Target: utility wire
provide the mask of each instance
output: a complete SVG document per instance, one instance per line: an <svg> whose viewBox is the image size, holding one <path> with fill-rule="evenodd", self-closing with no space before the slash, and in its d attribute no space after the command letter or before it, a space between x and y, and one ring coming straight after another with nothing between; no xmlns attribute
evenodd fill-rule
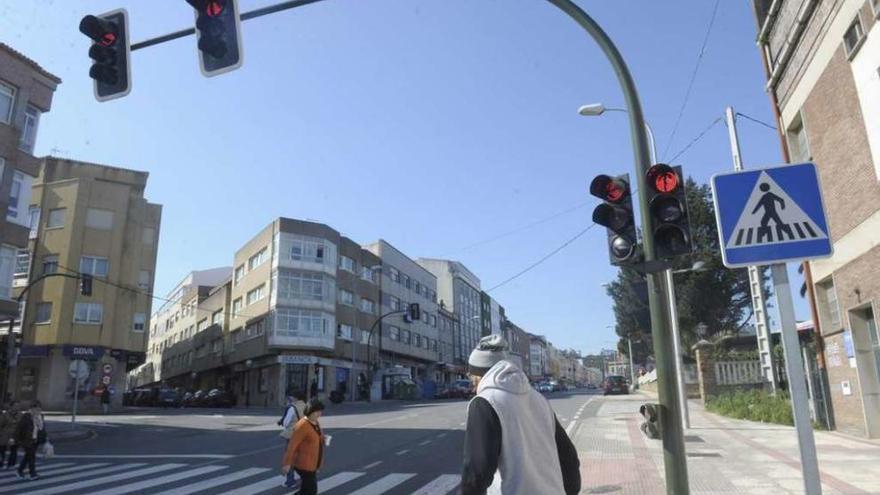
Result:
<svg viewBox="0 0 880 495"><path fill-rule="evenodd" d="M500 283L485 291L490 292L503 286L516 279L535 268L561 251L582 236L597 224L593 223L558 247L534 263Z"/></svg>
<svg viewBox="0 0 880 495"><path fill-rule="evenodd" d="M718 123L722 121L722 117L718 117L698 135L680 151L669 160L668 159L668 163L673 163L676 159L687 151L705 136L707 132L717 125Z"/></svg>
<svg viewBox="0 0 880 495"><path fill-rule="evenodd" d="M754 118L742 113L738 112L737 111L736 115L739 116L768 128L775 131L778 129L774 126L758 119Z"/></svg>
<svg viewBox="0 0 880 495"><path fill-rule="evenodd" d="M686 90L684 99L674 125L673 129L663 153L663 156L668 156L668 152L671 145L677 132L691 94L695 80L702 62L705 52L715 21L720 3L720 0L716 0L713 9L709 24L689 82Z"/></svg>

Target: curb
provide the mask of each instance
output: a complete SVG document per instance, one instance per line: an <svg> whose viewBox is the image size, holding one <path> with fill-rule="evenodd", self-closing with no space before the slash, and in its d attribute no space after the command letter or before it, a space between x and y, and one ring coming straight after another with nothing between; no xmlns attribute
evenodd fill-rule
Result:
<svg viewBox="0 0 880 495"><path fill-rule="evenodd" d="M98 435L94 430L86 428L79 428L76 430L63 430L59 432L50 432L50 436L49 438L52 443L66 443L86 440L94 438Z"/></svg>

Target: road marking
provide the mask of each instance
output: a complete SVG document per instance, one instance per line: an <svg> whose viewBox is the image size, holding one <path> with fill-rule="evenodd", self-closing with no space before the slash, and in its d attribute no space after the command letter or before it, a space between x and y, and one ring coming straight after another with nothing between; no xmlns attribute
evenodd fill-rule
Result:
<svg viewBox="0 0 880 495"><path fill-rule="evenodd" d="M318 489L319 493L331 490L341 485L358 478L364 475L366 473L356 472L341 472L328 478L318 481Z"/></svg>
<svg viewBox="0 0 880 495"><path fill-rule="evenodd" d="M381 464L382 464L383 461L377 461L363 467L362 469L364 470L368 470Z"/></svg>
<svg viewBox="0 0 880 495"><path fill-rule="evenodd" d="M461 475L454 475L446 474L438 477L412 494L413 495L446 495L458 486L461 479Z"/></svg>
<svg viewBox="0 0 880 495"><path fill-rule="evenodd" d="M180 487L176 487L164 492L157 495L186 495L212 488L264 473L270 469L266 468L250 468L218 477Z"/></svg>
<svg viewBox="0 0 880 495"><path fill-rule="evenodd" d="M458 425L463 426L467 425L466 424L466 422L462 422Z"/></svg>
<svg viewBox="0 0 880 495"><path fill-rule="evenodd" d="M569 437L571 437L573 431L575 426L576 426L577 421L571 421L566 429L567 430L565 430Z"/></svg>
<svg viewBox="0 0 880 495"><path fill-rule="evenodd" d="M441 433L443 434L438 434L436 437L436 439L441 439L445 437L446 435L446 433Z"/></svg>
<svg viewBox="0 0 880 495"><path fill-rule="evenodd" d="M98 463L94 464L89 464L81 466L74 466L62 468L43 469L39 470L41 474L51 474L54 476L72 472L79 472L85 469L92 469L107 466L109 465L105 463ZM0 481L0 485L4 485L19 482L18 478L10 476L10 477L4 480ZM0 488L0 492L7 491L5 488ZM144 464L138 464L139 467Z"/></svg>
<svg viewBox="0 0 880 495"><path fill-rule="evenodd" d="M223 493L222 495L253 495L267 491L280 486L279 475L275 475L270 478L265 479L261 481L229 491Z"/></svg>
<svg viewBox="0 0 880 495"><path fill-rule="evenodd" d="M405 454L409 452L409 449L405 449L396 453L397 456L400 456Z"/></svg>
<svg viewBox="0 0 880 495"><path fill-rule="evenodd" d="M121 495L162 485L178 481L192 477L210 473L228 468L226 466L207 466L190 470L162 477L149 479L139 482L116 487L97 492L91 492L90 495Z"/></svg>
<svg viewBox="0 0 880 495"><path fill-rule="evenodd" d="M80 478L86 477L90 479L52 488L46 488L37 492L27 492L33 495L52 495L56 493L72 492L72 491L113 482L120 481L161 472L186 466L186 464L163 464L161 465L140 469L110 476L104 476L96 478L97 471L88 471L81 473ZM60 478L49 478L45 484L57 483ZM28 482L28 488L37 484L41 481ZM132 466L123 465L124 469L128 469Z"/></svg>
<svg viewBox="0 0 880 495"><path fill-rule="evenodd" d="M400 484L415 476L415 474L407 473L392 473L356 491L349 494L350 495L380 495Z"/></svg>
<svg viewBox="0 0 880 495"><path fill-rule="evenodd" d="M152 454L138 455L93 455L84 454L80 455L56 455L55 458L62 459L146 459L170 459L174 458L185 459L228 459L236 456L231 455L207 454L180 454L182 455L168 454L157 455Z"/></svg>
<svg viewBox="0 0 880 495"><path fill-rule="evenodd" d="M146 466L142 462L135 464L130 464L118 465L90 471L84 471L82 466L63 470L68 471L75 468L76 473L58 477L53 477L49 479L42 479L28 483L28 487L38 486L78 479L91 476L114 472L137 467ZM7 492L16 488L15 486L0 488L0 492ZM15 477L9 481L18 481Z"/></svg>
<svg viewBox="0 0 880 495"><path fill-rule="evenodd" d="M418 445L420 446L424 446L429 444L433 441L431 440L426 440L424 441L419 443Z"/></svg>

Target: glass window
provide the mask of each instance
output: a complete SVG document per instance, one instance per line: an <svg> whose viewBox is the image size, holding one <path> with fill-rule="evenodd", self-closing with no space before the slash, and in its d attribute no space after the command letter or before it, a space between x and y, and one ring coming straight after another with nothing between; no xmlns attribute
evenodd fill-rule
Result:
<svg viewBox="0 0 880 495"><path fill-rule="evenodd" d="M59 255L48 255L43 257L43 274L57 273L59 264Z"/></svg>
<svg viewBox="0 0 880 495"><path fill-rule="evenodd" d="M412 337L412 345L415 347L420 347L422 346L421 341L421 335L413 332Z"/></svg>
<svg viewBox="0 0 880 495"><path fill-rule="evenodd" d="M74 319L74 323L85 324L98 324L102 323L103 311L103 305L100 303L78 303L75 304Z"/></svg>
<svg viewBox="0 0 880 495"><path fill-rule="evenodd" d="M399 270L393 267L389 267L390 278L395 282L398 283L402 282L401 281L401 276Z"/></svg>
<svg viewBox="0 0 880 495"><path fill-rule="evenodd" d="M222 339L217 339L212 342L212 352L215 353L220 353L222 350Z"/></svg>
<svg viewBox="0 0 880 495"><path fill-rule="evenodd" d="M401 330L401 341L405 344L410 344L410 335L411 337L410 331L406 330Z"/></svg>
<svg viewBox="0 0 880 495"><path fill-rule="evenodd" d="M825 317L830 327L829 331L839 329L842 325L839 305L833 281L829 281L818 284L817 285L820 290L820 311Z"/></svg>
<svg viewBox="0 0 880 495"><path fill-rule="evenodd" d="M53 303L51 302L40 302L36 304L35 319L34 323L40 324L49 323L51 320L52 307Z"/></svg>
<svg viewBox="0 0 880 495"><path fill-rule="evenodd" d="M145 328L146 318L146 313L135 313L133 319L133 331L138 332L143 332Z"/></svg>
<svg viewBox="0 0 880 495"><path fill-rule="evenodd" d="M23 207L23 198L30 198L30 181L27 181L30 177L19 171L14 171L10 192L7 210L7 219L12 220L17 219L20 211Z"/></svg>
<svg viewBox="0 0 880 495"><path fill-rule="evenodd" d="M0 81L0 121L1 121L7 124L11 123L15 96L15 88Z"/></svg>
<svg viewBox="0 0 880 495"><path fill-rule="evenodd" d="M351 326L342 324L339 324L337 330L337 337L346 340L352 340L352 334L353 330Z"/></svg>
<svg viewBox="0 0 880 495"><path fill-rule="evenodd" d="M367 298L361 298L361 308L360 306L361 311L372 314L375 314L375 303L371 300Z"/></svg>
<svg viewBox="0 0 880 495"><path fill-rule="evenodd" d="M25 120L21 135L19 146L20 149L28 153L33 153L40 115L40 111L36 108L30 105L28 105L25 111Z"/></svg>
<svg viewBox="0 0 880 495"><path fill-rule="evenodd" d="M291 238L290 258L299 261L306 261L318 263L323 263L325 250L324 245L322 240L307 238Z"/></svg>
<svg viewBox="0 0 880 495"><path fill-rule="evenodd" d="M36 238L38 232L39 226L41 211L40 207L33 205L29 206L29 219L30 239Z"/></svg>
<svg viewBox="0 0 880 495"><path fill-rule="evenodd" d="M394 341L399 341L400 339L400 332L401 332L399 328L394 326L391 326L389 330L389 338Z"/></svg>
<svg viewBox="0 0 880 495"><path fill-rule="evenodd" d="M86 274L90 274L96 277L106 277L108 272L108 259L104 257L82 256L79 269L80 273Z"/></svg>
<svg viewBox="0 0 880 495"><path fill-rule="evenodd" d="M321 337L326 334L325 321L321 312L315 311L284 308L279 308L276 312L276 320L275 333L280 336L297 337Z"/></svg>
<svg viewBox="0 0 880 495"><path fill-rule="evenodd" d="M340 290L340 299L341 303L350 306L354 306L354 295L352 292L345 290Z"/></svg>
<svg viewBox="0 0 880 495"><path fill-rule="evenodd" d="M370 335L368 331L364 330L360 330L360 340L361 344L367 345ZM375 342L375 336L371 341Z"/></svg>
<svg viewBox="0 0 880 495"><path fill-rule="evenodd" d="M205 318L197 322L196 331L196 332L200 332L204 330L208 327L208 320L209 319Z"/></svg>
<svg viewBox="0 0 880 495"><path fill-rule="evenodd" d="M60 228L64 226L65 220L66 208L59 208L55 209L51 209L50 208L46 228Z"/></svg>
<svg viewBox="0 0 880 495"><path fill-rule="evenodd" d="M415 290L417 294L421 295L422 291L422 287L420 283L416 281L415 284Z"/></svg>
<svg viewBox="0 0 880 495"><path fill-rule="evenodd" d="M403 285L408 289L412 288L411 287L411 280L409 276L405 275L403 275L403 281L404 279Z"/></svg>
<svg viewBox="0 0 880 495"><path fill-rule="evenodd" d="M236 317L240 316L242 304L242 298L238 298L233 301L232 310L232 317Z"/></svg>
<svg viewBox="0 0 880 495"><path fill-rule="evenodd" d="M369 267L362 267L361 274L361 279L366 281L373 282L374 282L374 275L373 270Z"/></svg>
<svg viewBox="0 0 880 495"><path fill-rule="evenodd" d="M143 228L142 235L142 243L148 245L152 245L155 241L156 233L156 229L151 227Z"/></svg>
<svg viewBox="0 0 880 495"><path fill-rule="evenodd" d="M150 288L151 272L148 270L140 270L138 277L138 286L139 288L148 290Z"/></svg>
<svg viewBox="0 0 880 495"><path fill-rule="evenodd" d="M794 163L806 162L811 159L811 155L805 129L801 115L798 115L792 123L787 133L791 161Z"/></svg>
<svg viewBox="0 0 880 495"><path fill-rule="evenodd" d="M268 258L268 249L265 247L257 253L249 258L248 263L248 269L250 272L265 262Z"/></svg>
<svg viewBox="0 0 880 495"><path fill-rule="evenodd" d="M264 292L265 284L264 284L248 292L246 296L247 304L250 305L255 303L260 300L264 297Z"/></svg>
<svg viewBox="0 0 880 495"><path fill-rule="evenodd" d="M325 282L324 275L317 273L284 270L273 274L277 291L278 299L300 299L320 301L324 300L325 288ZM327 280L327 293L329 294L332 287L331 282Z"/></svg>
<svg viewBox="0 0 880 495"><path fill-rule="evenodd" d="M355 273L355 261L348 257L344 256L340 256L340 269L353 273Z"/></svg>
<svg viewBox="0 0 880 495"><path fill-rule="evenodd" d="M844 35L844 43L847 56L851 56L860 45L864 35L863 29L859 15L856 15L856 17Z"/></svg>
<svg viewBox="0 0 880 495"><path fill-rule="evenodd" d="M93 208L88 208L86 218L86 227L102 230L110 230L113 228L114 212L109 210Z"/></svg>
<svg viewBox="0 0 880 495"><path fill-rule="evenodd" d="M234 281L237 285L243 277L244 275L244 265L242 264L235 269L234 276Z"/></svg>
<svg viewBox="0 0 880 495"><path fill-rule="evenodd" d="M212 325L221 325L222 327L223 317L223 311L221 308L221 310L214 312L212 316Z"/></svg>
<svg viewBox="0 0 880 495"><path fill-rule="evenodd" d="M401 306L400 303L401 305L400 299L394 296L388 296L389 303L389 307L392 311L396 311L400 310Z"/></svg>

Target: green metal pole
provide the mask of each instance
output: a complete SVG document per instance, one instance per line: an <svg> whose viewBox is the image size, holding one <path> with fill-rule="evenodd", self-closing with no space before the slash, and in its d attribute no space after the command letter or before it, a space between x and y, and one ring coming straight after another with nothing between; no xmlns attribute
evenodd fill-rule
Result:
<svg viewBox="0 0 880 495"><path fill-rule="evenodd" d="M689 487L681 415L676 398L676 383L673 342L669 333L670 325L667 309L670 300L663 273L647 273L649 302L658 380L659 410L666 477L666 493L672 495L689 495ZM645 120L633 78L622 56L610 38L596 22L571 0L547 0L564 12L586 30L603 51L615 71L622 89L629 116L634 156L636 164L636 174L642 223L645 262L655 261L652 219L647 201L646 174L650 167L649 142L645 129Z"/></svg>

